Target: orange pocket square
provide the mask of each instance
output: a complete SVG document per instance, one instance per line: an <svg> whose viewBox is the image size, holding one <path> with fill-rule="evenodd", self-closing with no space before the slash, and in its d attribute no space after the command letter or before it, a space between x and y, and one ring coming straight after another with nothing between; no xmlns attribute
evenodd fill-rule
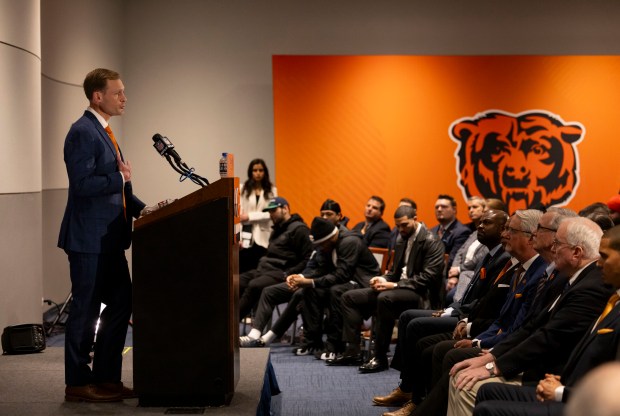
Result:
<svg viewBox="0 0 620 416"><path fill-rule="evenodd" d="M518 293L513 296L517 299L522 297L523 295L522 293Z"/></svg>
<svg viewBox="0 0 620 416"><path fill-rule="evenodd" d="M597 330L597 334L605 334L609 333L614 332L614 330L610 328L604 328Z"/></svg>

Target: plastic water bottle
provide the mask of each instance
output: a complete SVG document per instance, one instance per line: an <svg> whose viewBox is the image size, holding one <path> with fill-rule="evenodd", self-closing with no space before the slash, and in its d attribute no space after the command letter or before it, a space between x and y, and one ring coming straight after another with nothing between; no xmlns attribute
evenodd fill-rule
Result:
<svg viewBox="0 0 620 416"><path fill-rule="evenodd" d="M219 169L220 177L223 178L227 178L228 176L228 153L222 153L222 155L219 162Z"/></svg>

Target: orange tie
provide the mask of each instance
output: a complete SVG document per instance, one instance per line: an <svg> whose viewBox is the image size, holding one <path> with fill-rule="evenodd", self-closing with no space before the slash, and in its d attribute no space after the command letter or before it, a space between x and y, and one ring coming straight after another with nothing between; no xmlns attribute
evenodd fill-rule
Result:
<svg viewBox="0 0 620 416"><path fill-rule="evenodd" d="M119 156L121 155L119 147L114 135L111 129L108 125L105 129L111 140L115 148L117 153ZM126 210L126 204L124 190L124 185L123 187L122 193L123 201L123 210L125 219L127 219Z"/></svg>
<svg viewBox="0 0 620 416"><path fill-rule="evenodd" d="M617 292L611 296L602 313L598 319L593 329L597 329L596 328L602 321L611 311L617 302L620 298L620 297Z"/></svg>

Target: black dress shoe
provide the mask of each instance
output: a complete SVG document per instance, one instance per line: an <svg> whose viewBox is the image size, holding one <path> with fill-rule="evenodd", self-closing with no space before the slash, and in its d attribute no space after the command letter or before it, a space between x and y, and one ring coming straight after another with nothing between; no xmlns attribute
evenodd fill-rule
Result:
<svg viewBox="0 0 620 416"><path fill-rule="evenodd" d="M363 362L362 357L358 354L336 354L335 358L326 360L326 364L330 366L354 366L358 365Z"/></svg>
<svg viewBox="0 0 620 416"><path fill-rule="evenodd" d="M375 357L370 360L359 367L359 371L362 373L373 373L388 370L388 364L387 359L380 359Z"/></svg>

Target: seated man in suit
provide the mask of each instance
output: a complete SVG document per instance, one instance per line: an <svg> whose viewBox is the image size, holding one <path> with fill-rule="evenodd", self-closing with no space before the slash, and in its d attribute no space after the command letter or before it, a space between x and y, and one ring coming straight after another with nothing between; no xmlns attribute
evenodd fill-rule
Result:
<svg viewBox="0 0 620 416"><path fill-rule="evenodd" d="M587 218L567 218L560 223L555 237L553 250L557 269L569 277L569 283L561 295L539 314L506 339L495 346L492 351L484 353L478 357L468 359L454 365L450 372L451 376L448 407L448 412L453 415L470 415L474 407L475 395L482 384L489 382L520 384L544 378L546 373L556 373L561 372L578 341L586 332L591 323L599 316L612 291L603 283L600 269L596 266L600 241L602 234L600 227Z"/></svg>
<svg viewBox="0 0 620 416"><path fill-rule="evenodd" d="M452 262L449 266L446 288L446 297L445 304L448 305L455 301L459 301L462 297L464 291L473 276L475 268L482 260L488 252L488 248L479 242L477 238L477 228L480 222L483 212L487 210L486 205L486 200L478 196L473 196L467 199L468 210L468 214L472 222L466 225L473 231L458 250Z"/></svg>
<svg viewBox="0 0 620 416"><path fill-rule="evenodd" d="M574 349L564 368L561 376L548 374L535 386L517 386L498 383L488 383L480 388L477 395L477 404L474 410L474 415L534 416L562 415L564 406L568 399L573 397L572 388L587 372L604 363L620 359L620 305L618 301L620 297L620 225L605 232L600 243L598 265L602 270L603 280L614 287L615 291L604 310Z"/></svg>
<svg viewBox="0 0 620 416"><path fill-rule="evenodd" d="M395 222L399 229L402 239L397 245L392 270L385 275L374 277L370 282L370 288L352 290L344 293L342 303L344 321L343 334L343 341L347 343L345 352L327 363L331 365L347 365L360 364L360 330L363 319L375 314L375 326L376 340L375 355L371 360L359 367L360 372L373 372L387 370L388 366L387 357L394 322L402 311L413 308L429 308L438 304L438 296L443 275L443 244L418 221L415 208L401 205L394 214Z"/></svg>
<svg viewBox="0 0 620 416"><path fill-rule="evenodd" d="M382 218L385 207L385 202L380 196L371 196L366 205L364 213L365 221L360 222L353 227L353 231L357 231L363 235L364 240L368 247L372 247L387 248L389 243L390 233L390 229L389 227Z"/></svg>
<svg viewBox="0 0 620 416"><path fill-rule="evenodd" d="M451 195L440 194L435 204L435 214L439 224L429 230L439 237L445 246L445 251L447 259L445 264L451 265L457 252L461 246L467 239L472 230L468 227L464 225L456 218L457 210L456 200Z"/></svg>

